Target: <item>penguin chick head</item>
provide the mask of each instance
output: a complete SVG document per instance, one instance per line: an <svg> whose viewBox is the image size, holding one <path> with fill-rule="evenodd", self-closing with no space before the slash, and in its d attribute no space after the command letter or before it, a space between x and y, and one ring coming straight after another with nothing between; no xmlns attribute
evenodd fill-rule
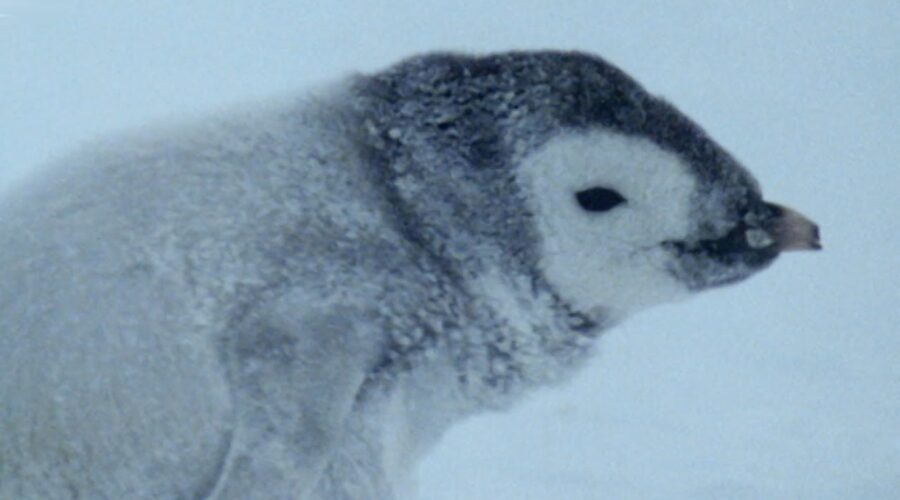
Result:
<svg viewBox="0 0 900 500"><path fill-rule="evenodd" d="M726 171L707 180L684 157L645 136L620 133L605 126L561 133L521 160L517 173L531 208L540 238L539 266L553 288L577 309L588 311L599 307L617 316L687 296L690 292L739 281L766 267L784 250L818 248L817 227L794 211L763 201L756 183L742 170ZM723 163L718 168L738 168Z"/></svg>
<svg viewBox="0 0 900 500"><path fill-rule="evenodd" d="M594 56L571 52L516 52L478 57L441 53L411 59L358 83L359 107L364 110L372 156L382 165L401 205L409 207L401 216L405 230L448 261L465 261L463 268L498 267L512 273L531 273L536 282L543 282L574 311L622 316L658 303L679 299L692 292L739 281L768 266L782 251L819 248L817 227L798 213L764 200L755 178L693 122L667 102L651 95L621 70Z"/></svg>
<svg viewBox="0 0 900 500"><path fill-rule="evenodd" d="M516 172L534 213L542 248L539 267L561 296L581 311L600 307L613 314L623 314L687 296L693 292L741 281L770 265L782 251L820 248L818 226L793 210L765 201L755 178L690 119L663 100L650 95L624 74L606 65L603 71L602 85L581 84L580 109L574 109L576 127L564 128L522 158Z"/></svg>

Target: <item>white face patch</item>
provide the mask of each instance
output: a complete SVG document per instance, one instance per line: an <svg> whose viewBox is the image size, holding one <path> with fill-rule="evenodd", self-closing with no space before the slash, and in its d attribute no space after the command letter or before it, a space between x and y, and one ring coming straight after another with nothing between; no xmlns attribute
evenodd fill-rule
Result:
<svg viewBox="0 0 900 500"><path fill-rule="evenodd" d="M694 177L682 160L646 139L631 137L604 130L586 131L556 136L536 152L523 158L518 169L518 179L533 212L541 241L540 265L547 279L564 300L585 311L604 308L616 316L623 316L652 305L677 299L687 295L685 286L668 273L666 266L672 255L660 246L663 241L685 239L691 228L690 215L691 201L696 185ZM627 201L606 211L590 212L581 207L575 196L576 192L595 187L616 190Z"/></svg>

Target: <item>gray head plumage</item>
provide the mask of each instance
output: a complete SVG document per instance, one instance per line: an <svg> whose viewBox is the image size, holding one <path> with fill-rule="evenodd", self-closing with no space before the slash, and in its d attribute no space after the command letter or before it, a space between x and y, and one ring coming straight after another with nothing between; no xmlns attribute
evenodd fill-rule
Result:
<svg viewBox="0 0 900 500"><path fill-rule="evenodd" d="M665 241L666 249L684 257L669 270L694 290L741 280L773 261L781 246L768 244L756 249L745 240L746 231L776 225L780 209L764 202L756 180L697 125L670 104L650 94L619 69L597 57L576 52L515 52L478 57L450 54L435 54L412 58L378 74L356 80L358 103L366 118L370 154L396 188L398 200L427 200L427 206L407 210L408 231L451 257L480 262L490 246L505 264L523 270L534 270L534 229L509 168L560 134L600 128L625 136L644 138L680 158L688 166L699 186L693 199L694 226L690 240Z"/></svg>

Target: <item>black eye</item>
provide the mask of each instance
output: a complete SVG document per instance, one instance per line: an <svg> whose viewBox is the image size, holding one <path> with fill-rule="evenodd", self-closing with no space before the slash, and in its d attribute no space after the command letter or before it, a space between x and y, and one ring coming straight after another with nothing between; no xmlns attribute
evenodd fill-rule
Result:
<svg viewBox="0 0 900 500"><path fill-rule="evenodd" d="M607 211L627 201L619 192L611 189L599 187L594 187L577 192L575 196L580 206L587 211L596 212L600 212Z"/></svg>

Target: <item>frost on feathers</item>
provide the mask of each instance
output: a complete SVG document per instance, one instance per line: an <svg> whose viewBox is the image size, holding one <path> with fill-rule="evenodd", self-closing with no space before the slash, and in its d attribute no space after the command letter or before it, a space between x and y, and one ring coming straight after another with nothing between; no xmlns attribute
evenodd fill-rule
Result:
<svg viewBox="0 0 900 500"><path fill-rule="evenodd" d="M0 498L378 498L391 498L415 463L453 422L478 410L507 407L529 388L565 379L588 354L600 333L640 309L747 277L769 264L781 250L816 247L816 227L797 213L764 201L754 179L695 124L615 68L595 57L577 53L525 52L479 57L439 54L413 58L375 75L354 77L328 91L171 129L145 131L97 145L48 168L0 201L0 402ZM607 210L579 205L576 193L594 187L616 192L625 202Z"/></svg>

